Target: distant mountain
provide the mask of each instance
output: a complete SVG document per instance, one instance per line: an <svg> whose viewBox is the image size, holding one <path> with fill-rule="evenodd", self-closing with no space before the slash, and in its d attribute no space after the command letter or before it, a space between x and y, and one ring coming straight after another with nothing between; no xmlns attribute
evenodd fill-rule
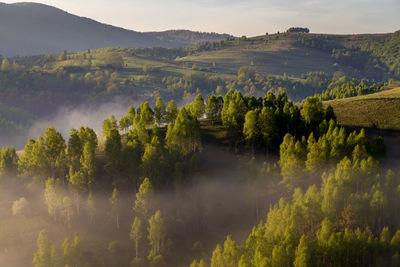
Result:
<svg viewBox="0 0 400 267"><path fill-rule="evenodd" d="M47 5L35 3L20 3L10 4L0 3L0 55L9 57L19 55L21 56L54 53L58 53L64 50L73 52L88 49L93 49L112 46L127 47L147 47L151 46L172 47L189 46L201 41L216 40L226 39L226 35L202 33L187 31L175 31L144 33L138 32L100 23L91 19L77 16L68 13L62 10Z"/></svg>

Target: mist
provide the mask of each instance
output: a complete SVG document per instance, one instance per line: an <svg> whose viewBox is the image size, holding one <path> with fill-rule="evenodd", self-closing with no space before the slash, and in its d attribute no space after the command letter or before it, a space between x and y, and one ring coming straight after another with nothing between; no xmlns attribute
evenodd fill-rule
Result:
<svg viewBox="0 0 400 267"><path fill-rule="evenodd" d="M21 134L12 136L7 136L0 139L1 146L13 146L18 150L22 150L29 138L35 139L39 136L42 135L46 128L53 126L61 133L64 139L68 140L72 128L78 129L82 126L91 128L100 135L102 128L102 123L105 118L109 118L112 113L118 121L128 110L132 104L136 109L139 106L138 102L125 98L116 97L105 103L92 103L92 102L81 104L77 106L61 106L55 111L47 115L36 120L30 125L26 127Z"/></svg>
<svg viewBox="0 0 400 267"><path fill-rule="evenodd" d="M248 157L238 157L233 153L212 145L206 145L200 156L203 170L187 178L187 182L178 187L156 190L153 196L153 210L160 209L167 224L168 236L173 242L169 249L174 252L173 258L174 266L188 266L193 259L203 257L212 253L217 243L222 243L230 233L239 243L245 241L253 226L264 218L271 204L276 202L278 196L274 193L279 187L272 188L272 177L256 180L248 179L252 175L249 170ZM4 248L0 254L0 265L18 267L29 266L37 249L36 244L37 235L41 229L46 229L51 243L60 248L63 241L67 237L71 240L75 232L82 240L85 258L90 260L94 266L107 266L111 262L115 263L116 256L111 253L108 247L111 241L118 240L119 248L117 258L121 260L118 266L127 266L134 256L134 243L129 238L130 226L134 217L133 209L136 193L134 189L122 188L120 197L121 203L120 228L116 228L115 223L110 217L110 206L111 188L94 191L96 210L93 224L90 223L85 206L87 194L81 194L82 207L79 216L75 210L69 227L60 220L55 221L48 213L44 200L44 187L42 183L28 182L16 177L11 177L0 184L1 229L8 229L0 232L0 245ZM13 205L22 198L26 199L26 206L17 214L12 214ZM253 188L262 188L267 193L257 200ZM83 114L75 110L71 113L70 118ZM65 186L65 195L73 199L73 196ZM261 162L255 162L255 169L261 168ZM99 110L116 107L108 105ZM141 242L147 243L147 234ZM258 200L258 215L255 206ZM143 257L147 256L141 251Z"/></svg>

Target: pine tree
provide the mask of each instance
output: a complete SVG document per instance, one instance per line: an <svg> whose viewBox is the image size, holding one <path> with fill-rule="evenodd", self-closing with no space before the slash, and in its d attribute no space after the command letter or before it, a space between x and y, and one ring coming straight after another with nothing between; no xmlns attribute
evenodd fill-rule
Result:
<svg viewBox="0 0 400 267"><path fill-rule="evenodd" d="M225 266L235 266L238 264L239 258L239 249L234 240L232 240L232 236L230 235L228 235L226 240L224 243L223 257Z"/></svg>
<svg viewBox="0 0 400 267"><path fill-rule="evenodd" d="M258 121L258 111L256 110L251 110L249 111L248 111L245 117L245 120L243 128L243 134L246 140L250 142L252 147L253 155L254 153L254 149L258 139L259 139L260 135L260 131Z"/></svg>
<svg viewBox="0 0 400 267"><path fill-rule="evenodd" d="M67 155L69 162L74 169L74 170L78 170L80 167L80 158L82 154L83 145L81 140L76 129L71 129L70 133L70 137L68 141L67 151Z"/></svg>
<svg viewBox="0 0 400 267"><path fill-rule="evenodd" d="M154 109L154 116L156 124L159 125L165 121L166 111L165 105L161 98L159 96L156 101L156 103Z"/></svg>
<svg viewBox="0 0 400 267"><path fill-rule="evenodd" d="M218 244L212 254L211 263L211 267L229 267L225 265L223 257L223 252L221 246Z"/></svg>
<svg viewBox="0 0 400 267"><path fill-rule="evenodd" d="M140 216L144 219L148 220L147 219L149 216L153 211L153 194L154 190L149 178L145 178L139 188L139 190L137 194L136 192L136 198L134 207L134 211Z"/></svg>
<svg viewBox="0 0 400 267"><path fill-rule="evenodd" d="M53 220L57 220L60 210L62 206L62 201L63 197L62 196L57 188L56 182L53 178L49 178L46 183L44 194L45 200L45 202L47 206L49 215L50 215L55 219Z"/></svg>
<svg viewBox="0 0 400 267"><path fill-rule="evenodd" d="M89 218L90 224L94 223L93 222L93 220L96 214L96 209L95 202L93 198L93 194L92 191L90 191L88 197L86 204L86 207Z"/></svg>
<svg viewBox="0 0 400 267"><path fill-rule="evenodd" d="M312 129L319 125L323 120L325 115L323 105L321 100L319 97L315 96L316 97L308 97L305 101L303 105L303 107L301 111L301 114L305 122L311 125Z"/></svg>
<svg viewBox="0 0 400 267"><path fill-rule="evenodd" d="M187 112L184 106L179 112L178 116L175 121L175 124L168 127L166 138L166 145L171 151L175 151L179 152L183 155L186 155L196 151L201 150L200 127L199 123L196 118L191 117Z"/></svg>
<svg viewBox="0 0 400 267"><path fill-rule="evenodd" d="M140 107L140 120L144 125L146 127L152 126L152 125L154 122L154 113L150 106L148 102L144 102Z"/></svg>
<svg viewBox="0 0 400 267"><path fill-rule="evenodd" d="M174 100L170 100L167 106L166 117L166 122L169 123L174 123L175 121L179 111Z"/></svg>
<svg viewBox="0 0 400 267"><path fill-rule="evenodd" d="M215 96L216 95L212 95L208 97L207 103L206 114L208 119L211 121L212 125L216 124L214 123L221 120L221 115L223 103L223 99Z"/></svg>
<svg viewBox="0 0 400 267"><path fill-rule="evenodd" d="M275 245L273 248L272 252L271 261L271 266L274 267L288 266L289 265L288 258L285 251L284 247L279 245Z"/></svg>
<svg viewBox="0 0 400 267"><path fill-rule="evenodd" d="M115 219L117 229L119 229L120 225L119 221L120 213L120 200L119 191L116 189L118 188L114 188L112 195L109 199L109 201L111 205L111 216L114 221Z"/></svg>
<svg viewBox="0 0 400 267"><path fill-rule="evenodd" d="M265 107L263 108L262 108L261 112L258 117L258 128L259 128L262 139L266 145L267 149L267 153L268 152L270 147L274 148L274 144L278 137L278 128L276 123L276 119L273 111L272 108L269 108Z"/></svg>
<svg viewBox="0 0 400 267"><path fill-rule="evenodd" d="M52 244L51 249L51 254L50 252L52 265L54 267L63 267L63 260L61 255L54 244L53 246Z"/></svg>
<svg viewBox="0 0 400 267"><path fill-rule="evenodd" d="M11 177L17 175L18 161L18 157L16 153L15 148L3 147L0 152L0 177Z"/></svg>
<svg viewBox="0 0 400 267"><path fill-rule="evenodd" d="M309 266L310 257L309 250L307 242L306 237L303 235L300 240L298 247L296 249L294 265L294 267L305 267Z"/></svg>
<svg viewBox="0 0 400 267"><path fill-rule="evenodd" d="M135 217L134 220L131 225L130 238L132 240L134 240L135 244L135 258L139 258L139 243L143 236L142 231L142 222L140 218L139 217Z"/></svg>
<svg viewBox="0 0 400 267"><path fill-rule="evenodd" d="M37 247L38 249L34 256L33 262L35 267L53 267L51 256L51 245L49 241L47 232L46 230L42 230L39 234L37 241Z"/></svg>
<svg viewBox="0 0 400 267"><path fill-rule="evenodd" d="M53 126L46 129L43 136L43 142L44 156L47 163L50 177L56 177L56 170L61 171L62 174L66 166L65 156L65 152L66 146L65 141L60 133L56 131Z"/></svg>
<svg viewBox="0 0 400 267"><path fill-rule="evenodd" d="M197 119L201 118L204 115L205 111L205 105L203 97L202 98L201 94L198 94L190 105L190 111L192 116Z"/></svg>
<svg viewBox="0 0 400 267"><path fill-rule="evenodd" d="M105 144L105 151L106 161L105 168L110 175L116 175L117 170L118 171L121 164L121 155L122 150L121 137L117 129L112 129L107 137Z"/></svg>
<svg viewBox="0 0 400 267"><path fill-rule="evenodd" d="M159 255L163 253L165 245L167 233L165 224L164 219L161 214L160 210L157 210L153 216L149 219L148 234L148 238L151 248L151 249L147 259L152 260Z"/></svg>
<svg viewBox="0 0 400 267"><path fill-rule="evenodd" d="M160 185L163 181L161 180L163 172L164 167L164 163L163 148L157 136L155 136L152 140L151 144L146 144L144 153L142 157L142 167L144 175L151 178L155 185Z"/></svg>
<svg viewBox="0 0 400 267"><path fill-rule="evenodd" d="M102 131L103 137L107 138L108 137L112 129L118 130L118 127L117 122L114 115L111 115L109 119L108 118L103 121Z"/></svg>

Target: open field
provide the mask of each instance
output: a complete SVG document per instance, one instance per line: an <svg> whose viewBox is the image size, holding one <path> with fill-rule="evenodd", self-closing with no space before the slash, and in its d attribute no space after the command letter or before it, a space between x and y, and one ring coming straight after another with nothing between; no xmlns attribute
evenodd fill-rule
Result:
<svg viewBox="0 0 400 267"><path fill-rule="evenodd" d="M362 96L333 100L324 102L326 106L330 105L333 107L339 123L346 126L353 126L368 127L391 130L400 130L400 87L373 94Z"/></svg>

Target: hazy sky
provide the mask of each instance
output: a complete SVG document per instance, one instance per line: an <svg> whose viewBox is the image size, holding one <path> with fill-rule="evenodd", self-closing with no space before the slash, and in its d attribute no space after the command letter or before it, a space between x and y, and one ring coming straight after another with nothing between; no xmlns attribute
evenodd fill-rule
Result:
<svg viewBox="0 0 400 267"><path fill-rule="evenodd" d="M337 33L361 33L392 32L400 29L400 0L246 0L112 0L41 0L42 3L52 5L74 14L91 18L105 23L138 31L158 31L170 29L187 29L210 32L229 33L236 35L246 35L251 36L263 34L269 32L283 31L292 26L308 26L312 32ZM4 1L11 4L16 1Z"/></svg>

